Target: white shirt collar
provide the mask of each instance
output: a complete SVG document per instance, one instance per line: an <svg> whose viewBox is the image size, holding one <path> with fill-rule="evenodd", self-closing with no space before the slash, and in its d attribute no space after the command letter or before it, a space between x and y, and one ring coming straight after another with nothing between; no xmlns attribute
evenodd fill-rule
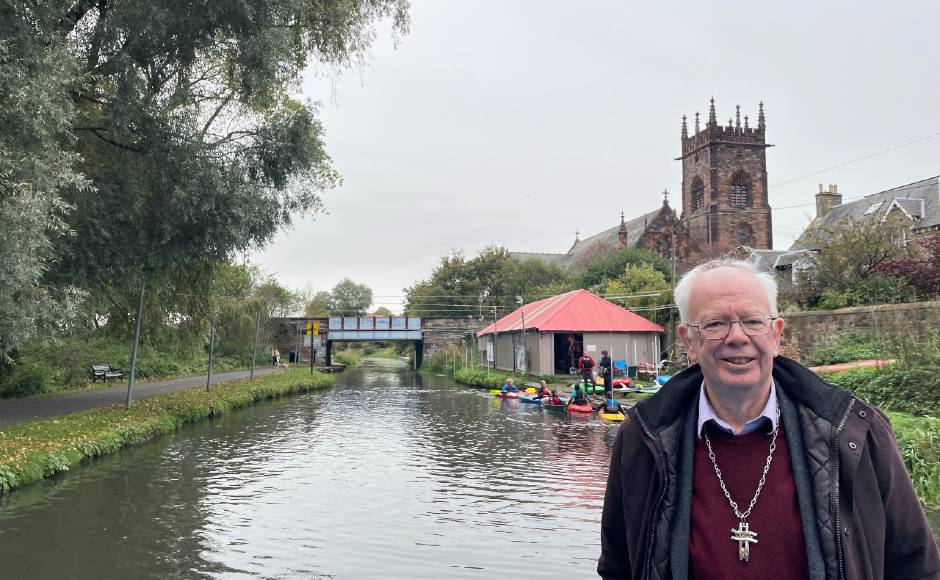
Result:
<svg viewBox="0 0 940 580"><path fill-rule="evenodd" d="M776 408L777 404L777 398L775 392L775 384L772 380L769 399L759 415L745 424L740 432L736 432L727 422L719 418L707 398L703 380L700 391L698 411L697 434L701 439L703 426L710 420L714 421L719 427L727 432L737 435L742 435L756 430L762 423L764 418L770 419L771 428L768 432L772 432L777 426Z"/></svg>

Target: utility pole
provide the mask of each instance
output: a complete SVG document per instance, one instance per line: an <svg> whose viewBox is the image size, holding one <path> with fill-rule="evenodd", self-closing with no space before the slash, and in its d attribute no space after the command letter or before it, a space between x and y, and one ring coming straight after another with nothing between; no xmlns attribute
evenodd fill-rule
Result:
<svg viewBox="0 0 940 580"><path fill-rule="evenodd" d="M521 295L517 297L517 302L520 306L522 333L522 346L523 350L522 365L522 373L527 375L527 352L526 329L524 315L524 300Z"/></svg>
<svg viewBox="0 0 940 580"><path fill-rule="evenodd" d="M256 321L256 329L253 346L252 362L250 376L250 382L253 381L253 378L256 362L257 347L259 338L260 324L260 310L256 312L255 323Z"/></svg>
<svg viewBox="0 0 940 580"><path fill-rule="evenodd" d="M493 343L494 341L493 358L493 364L494 372L497 368L498 332L497 327L497 306L492 306L493 310L494 326L494 335Z"/></svg>
<svg viewBox="0 0 940 580"><path fill-rule="evenodd" d="M210 320L210 346L208 364L208 368L206 390L208 391L210 387L213 362L215 335L215 324L214 313Z"/></svg>
<svg viewBox="0 0 940 580"><path fill-rule="evenodd" d="M133 390L135 379L141 321L144 296L144 290L145 278L142 277L140 286L138 302L136 314L134 342L132 347L131 368L129 378L128 389L126 399L126 408L130 409L132 404Z"/></svg>

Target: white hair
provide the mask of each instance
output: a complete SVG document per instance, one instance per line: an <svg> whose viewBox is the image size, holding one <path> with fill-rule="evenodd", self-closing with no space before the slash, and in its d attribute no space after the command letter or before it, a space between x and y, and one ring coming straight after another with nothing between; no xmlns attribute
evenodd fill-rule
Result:
<svg viewBox="0 0 940 580"><path fill-rule="evenodd" d="M674 289L674 299L679 311L681 323L688 323L688 308L695 281L700 274L708 271L726 267L740 270L752 275L766 292L771 311L770 315L776 317L778 313L777 302L777 296L778 290L776 280L772 274L765 272L760 272L750 262L732 258L717 258L701 264L686 273Z"/></svg>

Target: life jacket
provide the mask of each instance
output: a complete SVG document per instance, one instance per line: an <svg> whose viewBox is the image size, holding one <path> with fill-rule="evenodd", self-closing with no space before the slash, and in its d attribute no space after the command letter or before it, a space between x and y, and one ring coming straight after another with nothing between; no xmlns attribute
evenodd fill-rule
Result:
<svg viewBox="0 0 940 580"><path fill-rule="evenodd" d="M595 362L592 357L587 355L583 355L579 360L579 367L583 370L591 370L595 366Z"/></svg>

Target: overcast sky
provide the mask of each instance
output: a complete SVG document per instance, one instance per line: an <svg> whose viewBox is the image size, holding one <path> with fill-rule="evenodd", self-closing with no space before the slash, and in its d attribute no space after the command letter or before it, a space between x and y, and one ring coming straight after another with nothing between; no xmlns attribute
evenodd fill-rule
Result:
<svg viewBox="0 0 940 580"><path fill-rule="evenodd" d="M251 258L289 287L328 290L345 276L372 287L378 305L399 309L404 287L428 276L442 256L457 248L472 256L489 243L520 251L567 252L578 230L582 238L618 224L621 210L629 217L659 208L665 188L674 207L681 210L680 116L707 112L708 98L715 96L719 121L726 124L738 103L755 125L758 101L766 103L767 154L775 249L786 249L814 215L817 183L836 183L847 200L940 174L940 1L928 0L897 3L796 1L772 3L736 2L489 0L412 0L410 32L396 41L386 26L379 31L366 66L337 75L312 73L303 81L303 97L320 102L327 146L345 183L322 196L328 213L304 218ZM840 165L919 140L913 144L834 169Z"/></svg>

